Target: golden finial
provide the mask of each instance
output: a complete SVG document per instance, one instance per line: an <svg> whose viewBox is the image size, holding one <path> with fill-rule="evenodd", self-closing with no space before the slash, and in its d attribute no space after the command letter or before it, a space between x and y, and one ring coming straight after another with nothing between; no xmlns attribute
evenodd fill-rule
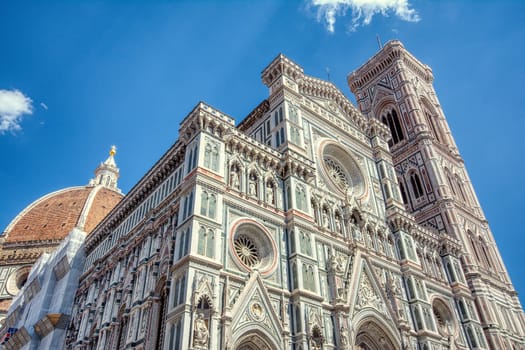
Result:
<svg viewBox="0 0 525 350"><path fill-rule="evenodd" d="M114 156L116 153L116 146L114 145L112 145L109 153L110 156Z"/></svg>

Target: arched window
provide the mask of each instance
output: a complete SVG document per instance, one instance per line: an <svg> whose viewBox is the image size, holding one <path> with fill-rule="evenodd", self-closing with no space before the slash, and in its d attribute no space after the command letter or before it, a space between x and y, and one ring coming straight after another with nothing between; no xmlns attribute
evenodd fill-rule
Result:
<svg viewBox="0 0 525 350"><path fill-rule="evenodd" d="M400 179L399 181L399 185L402 198L404 204L407 205L409 204L404 185L403 184Z"/></svg>
<svg viewBox="0 0 525 350"><path fill-rule="evenodd" d="M410 173L410 180L415 198L417 199L423 196L424 194L423 188L421 182L419 175L415 172Z"/></svg>
<svg viewBox="0 0 525 350"><path fill-rule="evenodd" d="M468 233L471 246L477 261L479 262L481 261L480 258L477 245L473 237L471 232L469 231Z"/></svg>
<svg viewBox="0 0 525 350"><path fill-rule="evenodd" d="M311 242L311 238L309 234L301 231L300 234L300 245L301 253L311 256L312 254Z"/></svg>
<svg viewBox="0 0 525 350"><path fill-rule="evenodd" d="M217 198L215 194L211 194L205 191L204 190L201 194L201 209L200 214L211 218L215 218L216 206Z"/></svg>
<svg viewBox="0 0 525 350"><path fill-rule="evenodd" d="M464 191L462 182L458 175L455 175L455 178L458 189L462 200L466 202L467 200L466 196Z"/></svg>
<svg viewBox="0 0 525 350"><path fill-rule="evenodd" d="M201 226L199 230L198 239L198 254L206 256L212 258L214 257L214 233L212 229L207 230L205 227Z"/></svg>
<svg viewBox="0 0 525 350"><path fill-rule="evenodd" d="M296 202L297 208L303 211L306 211L306 195L304 187L300 185L297 185L295 191L296 198Z"/></svg>
<svg viewBox="0 0 525 350"><path fill-rule="evenodd" d="M393 138L389 141L389 146L396 144L401 141L405 139L402 129L397 113L395 109L391 109L391 110L386 112L382 117L382 122L389 127Z"/></svg>
<svg viewBox="0 0 525 350"><path fill-rule="evenodd" d="M467 336L469 340L469 342L473 348L477 348L478 346L476 338L472 329L469 325L466 330L467 332Z"/></svg>
<svg viewBox="0 0 525 350"><path fill-rule="evenodd" d="M437 141L441 143L443 141L442 140L438 127L437 128L435 117L432 116L429 112L425 110L424 114L425 114L427 121L428 124L430 128L431 132Z"/></svg>
<svg viewBox="0 0 525 350"><path fill-rule="evenodd" d="M214 145L212 150L211 159L211 169L215 171L218 171L219 169L218 165L219 163L219 150L217 146L218 145Z"/></svg>
<svg viewBox="0 0 525 350"><path fill-rule="evenodd" d="M481 250L482 251L484 260L488 267L492 267L492 264L490 256L488 252L488 248L484 240L481 237L479 238Z"/></svg>
<svg viewBox="0 0 525 350"><path fill-rule="evenodd" d="M445 172L448 184L454 196L456 196L456 190L449 171L448 169L445 169Z"/></svg>
<svg viewBox="0 0 525 350"><path fill-rule="evenodd" d="M205 147L204 160L204 166L207 168L211 168L211 156L212 148L210 144L211 143L207 143Z"/></svg>

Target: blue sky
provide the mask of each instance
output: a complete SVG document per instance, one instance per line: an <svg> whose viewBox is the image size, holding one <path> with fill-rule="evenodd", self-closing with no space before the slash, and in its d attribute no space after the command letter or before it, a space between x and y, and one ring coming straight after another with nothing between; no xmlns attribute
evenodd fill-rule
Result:
<svg viewBox="0 0 525 350"><path fill-rule="evenodd" d="M332 33L319 7L309 2L292 1L156 2L29 2L17 1L3 4L0 13L0 98L14 98L16 105L7 111L0 105L1 122L10 121L10 126L0 123L0 223L2 231L20 210L42 195L61 188L86 184L98 163L106 158L111 144L118 146L116 159L121 171L120 186L126 193L177 138L178 124L198 101L204 100L239 121L268 94L259 74L280 51L300 64L308 75L326 78L328 67L331 80L354 102L346 83L346 75L378 51L377 34L384 41L397 38L419 59L433 68L437 93L507 267L518 292L525 293L525 271L522 267L525 237L520 220L525 189L522 183L524 146L522 141L524 128L522 83L524 78L525 1L410 1L405 10L415 10L409 13L390 8L372 17L369 24L362 23L366 13L352 25L358 9L337 10Z"/></svg>

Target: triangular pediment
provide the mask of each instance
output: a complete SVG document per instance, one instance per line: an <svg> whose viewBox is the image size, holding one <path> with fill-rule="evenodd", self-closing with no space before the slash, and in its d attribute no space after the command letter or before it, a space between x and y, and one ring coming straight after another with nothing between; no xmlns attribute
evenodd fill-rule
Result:
<svg viewBox="0 0 525 350"><path fill-rule="evenodd" d="M350 297L350 305L352 305L352 310L351 314L354 315L367 308L371 308L390 319L392 319L388 306L388 302L385 298L385 294L381 289L368 263L365 259L361 259L361 264L358 264L355 274L359 276L357 284L352 288L353 293Z"/></svg>
<svg viewBox="0 0 525 350"><path fill-rule="evenodd" d="M330 98L326 98L315 96L309 96L309 97L312 101L326 110L338 116L339 116L343 117L345 114L336 101Z"/></svg>
<svg viewBox="0 0 525 350"><path fill-rule="evenodd" d="M231 311L232 318L231 327L232 338L234 341L247 333L257 330L265 334L277 344L281 343L280 337L283 331L282 325L279 317L272 306L271 300L264 285L259 273L256 270L252 275L243 289Z"/></svg>
<svg viewBox="0 0 525 350"><path fill-rule="evenodd" d="M384 87L380 85L378 85L374 87L374 95L369 96L371 97L372 105L376 105L385 98L393 96L393 92L391 89Z"/></svg>

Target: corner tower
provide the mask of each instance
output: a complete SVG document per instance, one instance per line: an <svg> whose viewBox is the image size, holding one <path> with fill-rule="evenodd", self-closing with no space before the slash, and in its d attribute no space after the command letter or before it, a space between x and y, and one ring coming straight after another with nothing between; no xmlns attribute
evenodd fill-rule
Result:
<svg viewBox="0 0 525 350"><path fill-rule="evenodd" d="M525 319L522 309L468 175L433 87L433 75L430 67L421 63L398 41L390 41L374 56L358 69L348 76L348 85L355 96L361 112L370 119L376 119L387 125L391 133L389 144L401 193L406 210L414 215L418 223L438 233L443 237L449 236L460 241L462 245L461 265L476 305L476 311L470 310L461 316L463 324L477 318L482 326L490 348L502 349L515 343L522 343L525 332ZM457 301L461 301L461 293L454 285L454 278L449 279ZM446 262L446 251L441 251L442 255Z"/></svg>

